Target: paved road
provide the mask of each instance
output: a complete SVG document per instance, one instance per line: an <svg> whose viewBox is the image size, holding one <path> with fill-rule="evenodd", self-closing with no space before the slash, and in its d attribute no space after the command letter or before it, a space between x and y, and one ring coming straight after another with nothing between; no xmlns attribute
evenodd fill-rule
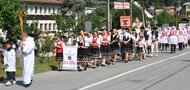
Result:
<svg viewBox="0 0 190 90"><path fill-rule="evenodd" d="M76 89L85 90L189 90L190 88L190 48L188 48L183 51L174 54L170 54L166 52L161 52L157 58L156 57L152 58L146 58L146 60L141 61L137 61L137 60L127 63L127 64L121 61L116 64L117 65L112 65L104 67L100 67L96 69L90 69L90 67L87 71L83 72L69 71L56 72L58 71L53 71L35 75L35 79L33 83L27 90L78 90ZM23 87L19 78L18 80L17 85L6 87L2 84L0 84L0 90L23 90L27 89Z"/></svg>

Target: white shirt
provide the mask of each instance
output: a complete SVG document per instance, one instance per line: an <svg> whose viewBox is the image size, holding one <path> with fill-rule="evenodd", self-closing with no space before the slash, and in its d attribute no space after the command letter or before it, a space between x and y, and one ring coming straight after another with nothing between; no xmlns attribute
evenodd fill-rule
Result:
<svg viewBox="0 0 190 90"><path fill-rule="evenodd" d="M12 49L9 51L6 50L4 54L4 65L7 64L8 66L9 67L5 68L5 71L16 71L16 56L15 51L16 50Z"/></svg>

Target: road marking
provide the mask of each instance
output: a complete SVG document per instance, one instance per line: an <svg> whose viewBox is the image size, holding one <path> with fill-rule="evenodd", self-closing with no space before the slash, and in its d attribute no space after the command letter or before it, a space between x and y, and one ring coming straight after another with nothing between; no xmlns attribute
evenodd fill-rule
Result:
<svg viewBox="0 0 190 90"><path fill-rule="evenodd" d="M135 69L125 72L120 74L107 79L103 80L99 82L93 83L95 84L88 85L82 88L78 89L79 90L84 90L92 87L98 85L112 80L120 77L128 74L134 72L145 68L153 65L158 64L162 62L166 61L179 57L187 54L190 53L190 52L185 52L185 53L172 57L158 61L144 66L139 67Z"/></svg>

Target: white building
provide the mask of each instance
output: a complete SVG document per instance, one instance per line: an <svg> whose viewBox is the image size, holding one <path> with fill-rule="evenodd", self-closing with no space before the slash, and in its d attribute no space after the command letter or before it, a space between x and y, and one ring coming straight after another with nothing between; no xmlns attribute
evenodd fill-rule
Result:
<svg viewBox="0 0 190 90"><path fill-rule="evenodd" d="M33 23L36 22L38 23L37 27L39 28L37 29L41 29L44 33L54 33L58 31L57 28L56 21L52 19L52 14L55 14L60 13L59 10L62 3L62 0L22 0L24 3L27 16L26 15L27 22L30 26L32 22Z"/></svg>

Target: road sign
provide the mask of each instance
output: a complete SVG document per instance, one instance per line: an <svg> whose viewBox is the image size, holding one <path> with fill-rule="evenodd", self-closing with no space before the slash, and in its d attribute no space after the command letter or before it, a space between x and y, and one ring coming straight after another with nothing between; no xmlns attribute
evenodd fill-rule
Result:
<svg viewBox="0 0 190 90"><path fill-rule="evenodd" d="M92 29L92 22L90 21L85 21L85 31L90 32Z"/></svg>
<svg viewBox="0 0 190 90"><path fill-rule="evenodd" d="M130 21L130 16L120 16L120 26L123 27L130 27L131 23L130 25L131 22Z"/></svg>
<svg viewBox="0 0 190 90"><path fill-rule="evenodd" d="M127 2L114 2L114 9L129 9L130 7L129 3Z"/></svg>

